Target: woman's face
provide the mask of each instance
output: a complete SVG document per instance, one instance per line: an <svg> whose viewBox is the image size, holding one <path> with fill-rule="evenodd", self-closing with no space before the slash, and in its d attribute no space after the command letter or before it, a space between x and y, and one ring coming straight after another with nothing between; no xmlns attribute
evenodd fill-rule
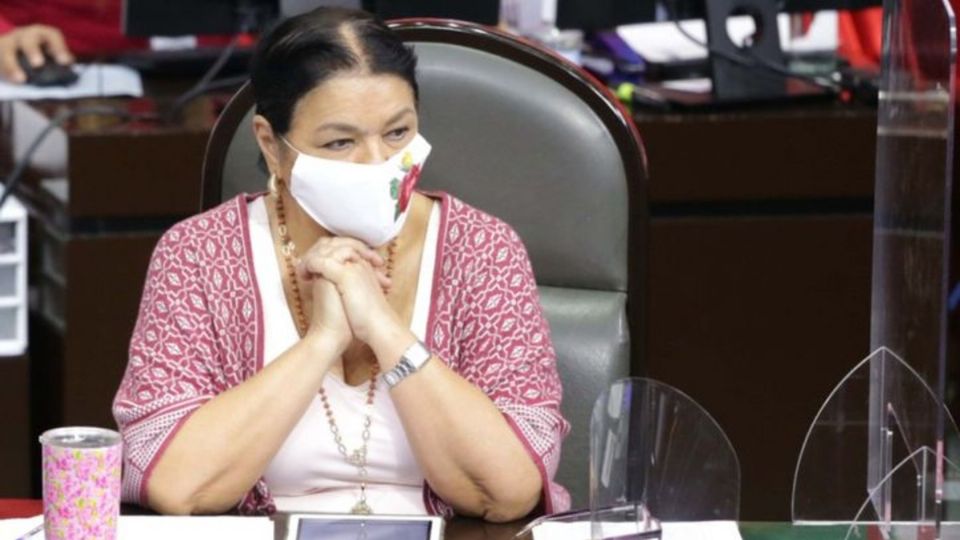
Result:
<svg viewBox="0 0 960 540"><path fill-rule="evenodd" d="M403 79L395 75L376 75L352 73L343 73L325 81L306 94L297 102L292 115L290 130L285 135L288 141L301 152L327 159L372 164L383 162L409 144L418 131L418 120L412 87ZM272 173L284 179L288 179L297 154L273 132L265 118L257 116L254 121L256 136Z"/></svg>

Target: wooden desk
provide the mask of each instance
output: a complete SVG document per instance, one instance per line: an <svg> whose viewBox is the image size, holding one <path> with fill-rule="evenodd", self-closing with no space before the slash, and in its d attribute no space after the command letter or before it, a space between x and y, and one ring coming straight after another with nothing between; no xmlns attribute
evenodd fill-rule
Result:
<svg viewBox="0 0 960 540"><path fill-rule="evenodd" d="M217 96L200 100L187 111L184 122L168 125L145 121L122 123L111 117L83 117L71 122L48 140L61 138L26 175L20 194L30 210L30 264L29 281L32 297L29 346L32 423L27 434L14 433L32 462L34 496L39 494L39 449L35 439L43 430L62 425L114 426L110 406L126 364L128 344L135 320L149 257L158 238L171 224L197 212L200 206L200 172L207 136L218 114L217 106L229 96ZM123 108L140 114L157 108L157 99L112 99L63 102L14 103L4 105L0 162L8 171L13 147L30 138L30 123L42 125L57 111L94 104ZM6 483L0 495L30 495L31 491L11 490Z"/></svg>
<svg viewBox="0 0 960 540"><path fill-rule="evenodd" d="M876 113L868 108L820 105L700 114L638 115L637 122L649 156L651 209L645 374L682 389L711 413L726 432L739 456L742 472L741 517L747 520L788 520L793 474L803 438L821 403L844 374L869 352L870 292Z"/></svg>
<svg viewBox="0 0 960 540"><path fill-rule="evenodd" d="M834 540L844 537L846 530L845 526L812 527L799 527L783 522L742 522L739 526L743 540ZM526 522L522 521L504 524L494 524L468 518L454 518L446 523L444 539L449 540L513 540L515 534L521 530ZM0 499L0 519L28 517L42 513L42 505L40 500ZM278 516L275 539L281 540L284 529L282 516ZM135 507L125 506L121 510L122 514L139 513Z"/></svg>

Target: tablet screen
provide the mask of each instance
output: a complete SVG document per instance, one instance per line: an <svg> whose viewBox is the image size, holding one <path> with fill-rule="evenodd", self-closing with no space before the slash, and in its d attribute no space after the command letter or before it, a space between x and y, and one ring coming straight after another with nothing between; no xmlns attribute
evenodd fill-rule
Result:
<svg viewBox="0 0 960 540"><path fill-rule="evenodd" d="M388 519L368 520L325 518L321 519L302 518L300 523L297 540L355 540L359 539L374 540L429 540L432 524L428 521L392 520Z"/></svg>

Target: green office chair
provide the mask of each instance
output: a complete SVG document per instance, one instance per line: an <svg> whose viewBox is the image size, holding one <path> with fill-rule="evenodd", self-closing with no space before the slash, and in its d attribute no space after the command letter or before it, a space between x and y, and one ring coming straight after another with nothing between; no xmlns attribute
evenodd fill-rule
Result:
<svg viewBox="0 0 960 540"><path fill-rule="evenodd" d="M631 121L606 90L577 67L528 42L487 27L450 20L403 20L390 24L416 51L419 58L420 128L434 147L420 184L425 189L445 191L509 223L525 242L534 268L544 311L550 323L564 390L562 411L573 427L564 444L557 480L571 492L574 507L587 505L589 422L593 402L613 381L638 371L641 347L634 347L632 365L630 342L642 343L644 267L647 217L646 168L643 146ZM210 137L203 172L203 202L207 209L240 192L263 191L267 176L257 167L258 149L252 135L253 95L246 85L228 103Z"/></svg>

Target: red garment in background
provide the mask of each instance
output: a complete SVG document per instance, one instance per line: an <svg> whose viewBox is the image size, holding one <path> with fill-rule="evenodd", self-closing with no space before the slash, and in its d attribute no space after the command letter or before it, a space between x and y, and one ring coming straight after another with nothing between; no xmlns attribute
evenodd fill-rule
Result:
<svg viewBox="0 0 960 540"><path fill-rule="evenodd" d="M123 35L121 30L122 0L4 0L0 6L0 32L6 32L15 27L33 24L44 24L58 28L63 34L71 51L80 57L117 53L127 50L148 48L148 40L141 38L129 38Z"/></svg>
<svg viewBox="0 0 960 540"><path fill-rule="evenodd" d="M839 54L850 62L852 66L860 68L876 68L880 66L882 31L882 8L877 7L854 11L839 11Z"/></svg>
<svg viewBox="0 0 960 540"><path fill-rule="evenodd" d="M132 38L124 36L122 32L122 0L3 0L0 4L0 34L7 32L15 27L33 24L44 24L58 28L63 34L71 51L79 57L85 57L114 54L129 50L144 49L149 48L149 40L142 38ZM221 36L204 36L199 39L199 45L223 45L230 39ZM241 41L241 45L253 43L249 38Z"/></svg>
<svg viewBox="0 0 960 540"><path fill-rule="evenodd" d="M879 66L882 52L883 10L878 7L854 11L843 11L839 13L839 36L840 42L839 51L842 56L847 59L856 67L874 67ZM949 0L956 13L960 13L960 0ZM922 31L923 24L919 24L917 29Z"/></svg>

